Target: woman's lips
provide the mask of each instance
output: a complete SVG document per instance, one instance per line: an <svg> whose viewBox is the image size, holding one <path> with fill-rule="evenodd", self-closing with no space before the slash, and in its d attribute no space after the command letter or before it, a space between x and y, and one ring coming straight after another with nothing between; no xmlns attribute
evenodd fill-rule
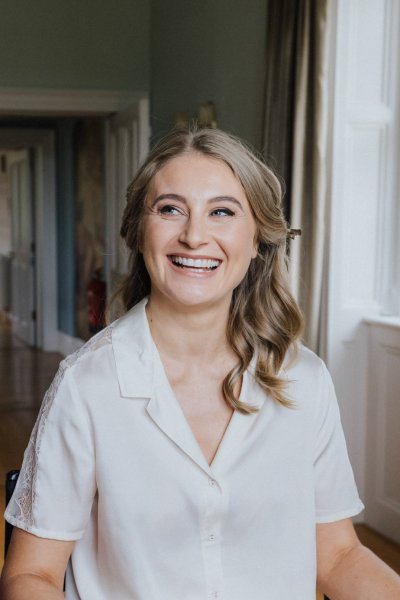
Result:
<svg viewBox="0 0 400 600"><path fill-rule="evenodd" d="M169 255L168 258L171 263L178 268L183 270L190 269L191 272L197 272L201 273L207 272L211 272L216 270L222 262L221 260L214 258L202 258L191 257L176 255Z"/></svg>

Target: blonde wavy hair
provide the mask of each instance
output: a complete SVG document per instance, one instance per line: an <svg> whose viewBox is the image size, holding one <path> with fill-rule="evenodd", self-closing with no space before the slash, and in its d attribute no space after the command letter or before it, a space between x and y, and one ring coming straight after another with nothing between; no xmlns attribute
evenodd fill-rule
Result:
<svg viewBox="0 0 400 600"><path fill-rule="evenodd" d="M285 406L291 406L291 402L284 393L286 382L278 376L286 354L296 347L296 341L302 332L303 322L301 312L289 290L287 278L287 247L288 227L282 211L280 182L264 162L237 138L217 129L190 130L174 130L162 139L150 153L128 188L127 201L120 232L129 250L128 273L113 296L112 302L117 301L122 309L122 313L126 312L150 293L151 281L139 249L146 206L146 197L152 180L156 173L171 159L188 152L197 152L221 161L228 165L243 187L256 223L258 247L258 254L252 261L244 278L233 292L227 328L228 342L238 358L237 364L224 378L222 388L226 403L244 413L251 413L257 409L241 401L235 392L237 385L253 358L255 362L254 376L257 382L271 398Z"/></svg>

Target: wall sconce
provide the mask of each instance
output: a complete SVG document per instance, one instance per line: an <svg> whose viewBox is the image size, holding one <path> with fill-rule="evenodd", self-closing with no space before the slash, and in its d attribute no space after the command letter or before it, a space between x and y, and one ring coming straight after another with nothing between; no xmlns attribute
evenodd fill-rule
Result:
<svg viewBox="0 0 400 600"><path fill-rule="evenodd" d="M216 114L215 106L213 102L209 101L200 105L198 109L198 122L201 128L211 128L213 129L217 127Z"/></svg>
<svg viewBox="0 0 400 600"><path fill-rule="evenodd" d="M175 128L180 129L187 129L189 126L189 117L187 113L182 111L175 114L174 123Z"/></svg>
<svg viewBox="0 0 400 600"><path fill-rule="evenodd" d="M188 129L191 122L197 124L201 128L211 128L213 129L217 127L215 104L211 101L209 101L199 105L196 116L190 118L187 112L181 111L175 113L174 122L175 127L179 129Z"/></svg>

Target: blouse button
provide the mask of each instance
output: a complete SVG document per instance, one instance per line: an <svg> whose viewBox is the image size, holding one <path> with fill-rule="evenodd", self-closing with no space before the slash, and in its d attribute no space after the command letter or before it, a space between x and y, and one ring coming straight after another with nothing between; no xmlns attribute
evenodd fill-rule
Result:
<svg viewBox="0 0 400 600"><path fill-rule="evenodd" d="M209 485L211 486L215 486L216 485L216 481L215 480L210 478L208 481L209 481Z"/></svg>
<svg viewBox="0 0 400 600"><path fill-rule="evenodd" d="M210 534L208 537L209 542L210 541L214 541L215 540L215 536L214 534Z"/></svg>

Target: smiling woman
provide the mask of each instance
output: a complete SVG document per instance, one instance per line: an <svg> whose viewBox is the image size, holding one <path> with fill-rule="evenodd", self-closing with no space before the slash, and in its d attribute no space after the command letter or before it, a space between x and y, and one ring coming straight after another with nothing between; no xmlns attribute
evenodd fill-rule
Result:
<svg viewBox="0 0 400 600"><path fill-rule="evenodd" d="M335 600L367 598L399 598L399 580L360 545L349 518L362 510L348 457L332 382L323 362L299 343L302 317L287 287L286 248L288 229L282 214L280 187L271 170L236 139L218 130L174 131L152 151L129 188L121 232L130 252L129 272L118 293L123 315L61 364L59 372L46 395L25 456L20 478L5 517L16 527L2 579L4 600L60 599L66 563L66 600L212 600L312 599L317 584Z"/></svg>
<svg viewBox="0 0 400 600"><path fill-rule="evenodd" d="M284 383L277 375L289 349L294 350L294 343L302 330L302 316L289 291L287 281L286 250L288 230L282 211L280 185L273 172L239 140L220 131L203 129L192 133L177 130L162 140L149 156L129 188L121 232L130 252L129 273L115 296L121 301L123 311L129 309L151 293L150 305L154 314L162 295L162 306L172 308L172 301L180 304L180 311L205 312L218 307L222 311L229 351L232 355L222 386L224 396L229 406L251 413L254 409L239 400L240 381L251 360L256 358L257 379L270 396L285 406L291 403L284 392ZM218 267L200 274L197 269L177 267L176 262L196 258L218 260Z"/></svg>

